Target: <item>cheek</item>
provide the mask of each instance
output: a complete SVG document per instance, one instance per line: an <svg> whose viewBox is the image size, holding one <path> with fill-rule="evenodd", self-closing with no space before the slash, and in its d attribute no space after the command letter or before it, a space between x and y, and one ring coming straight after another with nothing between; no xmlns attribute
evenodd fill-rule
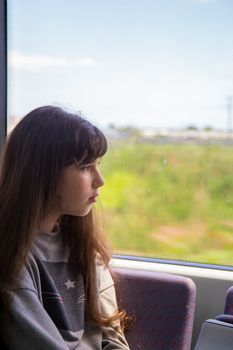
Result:
<svg viewBox="0 0 233 350"><path fill-rule="evenodd" d="M63 176L61 179L58 189L58 195L64 203L69 203L67 202L72 201L82 197L85 193L87 188L87 185L84 178L83 180L82 177L72 176L68 175L70 176Z"/></svg>

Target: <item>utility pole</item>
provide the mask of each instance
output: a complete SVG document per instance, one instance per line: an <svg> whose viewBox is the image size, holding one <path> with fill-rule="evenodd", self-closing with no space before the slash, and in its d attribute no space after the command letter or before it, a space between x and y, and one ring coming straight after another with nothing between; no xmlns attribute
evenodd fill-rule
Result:
<svg viewBox="0 0 233 350"><path fill-rule="evenodd" d="M233 96L228 96L227 99L226 103L227 119L227 131L229 135L232 133L232 108L233 100Z"/></svg>

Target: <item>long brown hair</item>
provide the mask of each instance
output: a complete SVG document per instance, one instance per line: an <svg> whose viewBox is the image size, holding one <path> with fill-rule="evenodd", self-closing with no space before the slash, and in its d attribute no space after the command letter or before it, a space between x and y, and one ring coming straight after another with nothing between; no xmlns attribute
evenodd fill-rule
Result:
<svg viewBox="0 0 233 350"><path fill-rule="evenodd" d="M78 114L70 113L58 107L50 106L45 106L36 109L25 116L12 131L6 143L3 151L0 178L0 293L2 320L6 319L10 306L10 291L16 284L27 258L37 231L50 206L56 195L57 186L62 169L73 162L81 164L87 164L104 155L107 149L107 141L102 132ZM61 231L67 233L63 237L70 248L70 259L82 269L84 275L86 292L86 316L100 325L105 325L123 317L120 311L108 319L99 313L97 303L94 296L94 285L96 280L95 271L95 261L98 254L102 261L107 266L111 255L101 231L97 227L94 222L92 209L85 217L63 216L60 223ZM3 321L0 326L3 330Z"/></svg>

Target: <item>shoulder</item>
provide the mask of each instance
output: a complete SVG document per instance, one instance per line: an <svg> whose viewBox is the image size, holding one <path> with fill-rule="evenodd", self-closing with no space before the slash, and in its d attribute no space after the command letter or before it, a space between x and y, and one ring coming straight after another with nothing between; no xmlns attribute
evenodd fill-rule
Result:
<svg viewBox="0 0 233 350"><path fill-rule="evenodd" d="M40 275L37 263L35 259L32 254L29 254L29 255L25 264L19 276L16 288L13 290L18 290L27 289L32 291L38 293L40 282Z"/></svg>
<svg viewBox="0 0 233 350"><path fill-rule="evenodd" d="M110 272L109 267L104 265L101 258L98 255L96 258L96 269L97 279L99 290L99 292L101 292L108 288L112 286L114 286L114 282Z"/></svg>

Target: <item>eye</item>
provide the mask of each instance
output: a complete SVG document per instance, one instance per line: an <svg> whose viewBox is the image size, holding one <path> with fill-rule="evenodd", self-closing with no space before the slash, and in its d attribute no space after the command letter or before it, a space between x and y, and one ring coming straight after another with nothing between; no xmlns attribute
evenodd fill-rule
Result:
<svg viewBox="0 0 233 350"><path fill-rule="evenodd" d="M80 170L85 171L90 171L92 167L92 165L83 165L85 166L81 166L80 169Z"/></svg>

